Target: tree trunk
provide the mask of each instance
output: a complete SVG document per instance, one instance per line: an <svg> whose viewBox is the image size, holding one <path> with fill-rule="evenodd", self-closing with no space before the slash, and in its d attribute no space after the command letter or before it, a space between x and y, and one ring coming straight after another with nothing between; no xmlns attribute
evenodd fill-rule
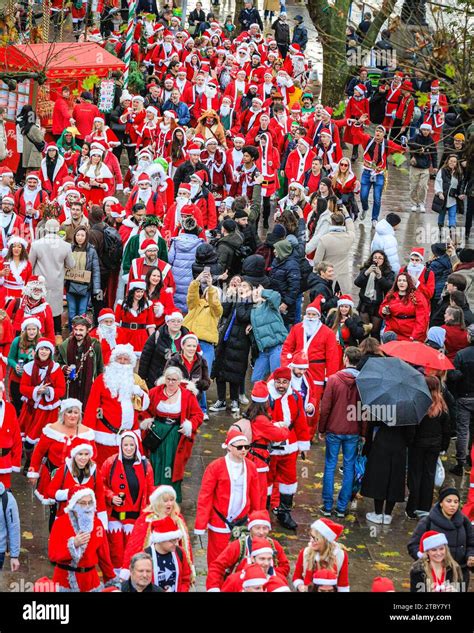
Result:
<svg viewBox="0 0 474 633"><path fill-rule="evenodd" d="M241 28L240 24L238 20L241 10L244 8L244 0L236 0L235 2L235 6L234 19L233 21L236 27L236 31L239 33L241 32Z"/></svg>

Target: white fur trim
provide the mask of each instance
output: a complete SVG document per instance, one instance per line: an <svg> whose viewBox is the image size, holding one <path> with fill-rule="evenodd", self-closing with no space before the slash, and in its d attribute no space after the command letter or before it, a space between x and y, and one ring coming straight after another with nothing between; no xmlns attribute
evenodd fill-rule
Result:
<svg viewBox="0 0 474 633"><path fill-rule="evenodd" d="M192 423L188 420L184 420L181 426L183 430L183 434L187 437L191 437L193 428Z"/></svg>
<svg viewBox="0 0 474 633"><path fill-rule="evenodd" d="M304 582L302 579L295 579L293 582L293 586L296 588L301 585L305 583Z"/></svg>
<svg viewBox="0 0 474 633"><path fill-rule="evenodd" d="M195 529L194 532L195 535L204 535L206 531L207 530L199 530Z"/></svg>
<svg viewBox="0 0 474 633"><path fill-rule="evenodd" d="M98 518L101 522L104 528L107 530L108 524L108 516L106 511L100 511L102 512L98 512L97 515Z"/></svg>
<svg viewBox="0 0 474 633"><path fill-rule="evenodd" d="M167 494L172 495L176 500L176 492L172 486L166 485L160 485L152 493L149 498L150 504L153 505L158 501L163 494Z"/></svg>
<svg viewBox="0 0 474 633"><path fill-rule="evenodd" d="M250 521L248 524L249 531L252 527L257 526L265 526L271 529L271 524L269 521L260 519L255 519L257 520Z"/></svg>
<svg viewBox="0 0 474 633"><path fill-rule="evenodd" d="M56 491L55 496L56 501L60 502L67 501L68 489L60 489Z"/></svg>
<svg viewBox="0 0 474 633"><path fill-rule="evenodd" d="M105 446L119 446L120 442L120 435L108 432L95 431L95 439L96 443Z"/></svg>
<svg viewBox="0 0 474 633"><path fill-rule="evenodd" d="M337 534L332 531L322 520L319 519L312 524L311 523L311 528L317 531L325 538L330 542L334 542L337 538Z"/></svg>
<svg viewBox="0 0 474 633"><path fill-rule="evenodd" d="M27 478L34 479L38 479L39 477L39 473L31 471L27 473Z"/></svg>
<svg viewBox="0 0 474 633"><path fill-rule="evenodd" d="M263 554L269 554L273 555L273 551L272 548L267 547L264 547L254 550L251 551L251 555L252 557Z"/></svg>
<svg viewBox="0 0 474 633"><path fill-rule="evenodd" d="M424 539L420 544L423 548L422 554L426 552L431 549L439 547L443 545L448 545L447 539L444 533L438 533Z"/></svg>
<svg viewBox="0 0 474 633"><path fill-rule="evenodd" d="M309 451L311 446L309 441L299 441L298 444L298 450L302 452Z"/></svg>
<svg viewBox="0 0 474 633"><path fill-rule="evenodd" d="M350 592L350 586L346 586L344 587L338 586L337 591L340 592Z"/></svg>
<svg viewBox="0 0 474 633"><path fill-rule="evenodd" d="M337 585L337 578L331 579L316 579L316 581L313 577L313 584L320 585L329 586L333 586Z"/></svg>
<svg viewBox="0 0 474 633"><path fill-rule="evenodd" d="M284 494L288 494L292 495L296 493L297 489L297 483L291 484L287 484L279 483L279 489L280 493Z"/></svg>
<svg viewBox="0 0 474 633"><path fill-rule="evenodd" d="M257 578L256 579L248 580L244 581L242 586L245 588L248 587L260 586L265 585L268 581L267 579Z"/></svg>
<svg viewBox="0 0 474 633"><path fill-rule="evenodd" d="M71 511L79 500L86 496L91 496L95 504L96 502L96 497L94 491L90 488L86 488L79 490L73 494L69 501L67 506L63 511L67 513Z"/></svg>
<svg viewBox="0 0 474 633"><path fill-rule="evenodd" d="M93 447L89 444L84 443L76 446L70 451L70 455L71 459L75 459L74 458L79 452L84 451L88 451L91 457L93 456Z"/></svg>
<svg viewBox="0 0 474 633"><path fill-rule="evenodd" d="M174 539L181 539L183 535L182 530L177 530L175 531L162 533L156 532L151 533L150 542L152 543L158 543L168 541Z"/></svg>
<svg viewBox="0 0 474 633"><path fill-rule="evenodd" d="M63 412L69 410L67 409L75 408L79 408L80 411L82 411L82 403L80 400L73 398L66 398L68 399L63 399L60 404L60 412Z"/></svg>
<svg viewBox="0 0 474 633"><path fill-rule="evenodd" d="M54 345L48 340L46 340L38 343L35 348L35 352L37 352L40 348L45 347L49 349L50 349L51 353L54 354Z"/></svg>

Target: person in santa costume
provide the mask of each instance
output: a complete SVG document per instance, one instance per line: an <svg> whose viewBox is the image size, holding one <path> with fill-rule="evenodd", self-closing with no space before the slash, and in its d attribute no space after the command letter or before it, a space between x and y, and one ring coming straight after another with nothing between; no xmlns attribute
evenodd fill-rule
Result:
<svg viewBox="0 0 474 633"><path fill-rule="evenodd" d="M257 537L252 540L252 547L249 556L241 570L233 573L229 575L222 585L221 591L226 593L231 592L238 592L245 591L246 580L250 575L254 576L254 570L261 579L260 585L266 582L273 576L278 575L274 567L274 557L275 551L271 542L267 538Z"/></svg>
<svg viewBox="0 0 474 633"><path fill-rule="evenodd" d="M310 141L305 137L298 140L296 148L289 153L285 168L285 175L289 182L296 181L302 183L305 172L311 168L312 161L315 156L315 152L310 147Z"/></svg>
<svg viewBox="0 0 474 633"><path fill-rule="evenodd" d="M138 358L148 337L156 328L154 320L153 306L146 295L146 285L145 281L133 279L129 282L127 294L124 299L117 300L115 311L115 318L124 340L127 344L131 344L135 350L136 355Z"/></svg>
<svg viewBox="0 0 474 633"><path fill-rule="evenodd" d="M13 195L14 175L12 170L8 167L4 166L0 166L0 197L9 196Z"/></svg>
<svg viewBox="0 0 474 633"><path fill-rule="evenodd" d="M140 280L145 281L147 273L153 269L158 268L162 275L162 285L166 291L169 287L173 293L176 287L171 269L171 265L166 262L159 259L158 257L159 245L152 239L145 239L142 244L139 252L141 256L132 260L131 263L128 278L128 287L133 280Z"/></svg>
<svg viewBox="0 0 474 633"><path fill-rule="evenodd" d="M352 170L350 162L347 157L342 157L335 167L332 175L331 182L334 193L337 197L344 205L350 214L352 219L356 220L358 215L359 209L354 195L360 192L360 184Z"/></svg>
<svg viewBox="0 0 474 633"><path fill-rule="evenodd" d="M166 149L169 145L171 143L174 130L178 124L178 118L177 113L173 110L165 110L163 113L163 117L157 126L156 130L154 148L154 152L156 156L162 156L166 153Z"/></svg>
<svg viewBox="0 0 474 633"><path fill-rule="evenodd" d="M64 375L59 365L53 360L54 346L48 339L39 339L35 349L35 359L24 366L20 384L20 392L24 398L24 402L19 420L20 426L25 438L25 451L31 451L39 440L43 427L48 423L56 420L58 409L60 405L60 399L65 395L66 387Z"/></svg>
<svg viewBox="0 0 474 633"><path fill-rule="evenodd" d="M325 568L320 569L316 569L313 574L312 579L312 588L310 587L307 591L322 593L337 593L337 574L333 570Z"/></svg>
<svg viewBox="0 0 474 633"><path fill-rule="evenodd" d="M293 80L290 76L287 71L282 68L277 72L276 83L279 91L283 97L283 102L285 106L288 106L291 97L296 89Z"/></svg>
<svg viewBox="0 0 474 633"><path fill-rule="evenodd" d="M385 104L385 114L383 122L383 126L387 131L390 130L394 122L397 110L402 97L401 90L401 86L403 82L403 72L396 72L387 90Z"/></svg>
<svg viewBox="0 0 474 633"><path fill-rule="evenodd" d="M319 569L328 569L337 574L337 592L346 592L350 591L348 572L348 558L347 551L336 542L343 532L344 528L342 525L335 523L328 518L322 518L312 523L310 530L310 543L299 552L293 576L293 586L300 592L307 592L313 581L313 573Z"/></svg>
<svg viewBox="0 0 474 633"><path fill-rule="evenodd" d="M171 179L176 172L177 168L185 162L187 157L186 149L188 142L184 128L178 126L173 131L171 141L165 148L165 156L170 163L169 168L169 175Z"/></svg>
<svg viewBox="0 0 474 633"><path fill-rule="evenodd" d="M110 360L103 373L98 376L92 386L85 411L84 420L85 425L95 430L95 436L97 447L97 462L100 467L106 458L117 453L120 439L120 431L127 430L137 430L139 421L139 414L147 409L149 405L148 389L145 382L134 372L136 356L131 345L127 344L120 344L115 347L111 354Z"/></svg>
<svg viewBox="0 0 474 633"><path fill-rule="evenodd" d="M16 472L20 472L22 449L22 442L19 424L14 406L4 398L6 394L4 381L0 379L0 484L4 485L6 489L11 489L11 473Z"/></svg>
<svg viewBox="0 0 474 633"><path fill-rule="evenodd" d="M254 463L257 470L259 481L260 507L264 508L267 502L268 486L267 478L269 471L271 442L285 442L289 437L289 431L282 423L278 424L273 423L269 409L269 394L267 384L263 381L256 381L253 387L251 397L251 403L245 414L245 419L249 419L251 431L251 447L247 458Z"/></svg>
<svg viewBox="0 0 474 633"><path fill-rule="evenodd" d="M254 185L262 182L263 178L256 166L256 162L259 157L259 152L256 147L249 145L242 148L242 164L234 170L234 180L229 191L229 195L235 198L239 196L247 196L248 200L253 200L253 195Z"/></svg>
<svg viewBox="0 0 474 633"><path fill-rule="evenodd" d="M416 289L424 294L424 295L429 303L433 297L435 290L435 277L434 272L428 269L424 262L425 258L425 249L422 247L416 247L411 250L409 263L401 268L399 272L408 273L411 277Z"/></svg>
<svg viewBox="0 0 474 633"><path fill-rule="evenodd" d="M229 542L233 528L241 526L247 522L249 513L259 509L259 489L258 474L254 464L245 458L250 447L246 436L236 429L229 429L223 446L227 451L227 455L211 462L204 472L198 497L194 533L201 536L208 529L207 563L209 567Z"/></svg>
<svg viewBox="0 0 474 633"><path fill-rule="evenodd" d="M454 559L450 551L446 534L434 530L430 530L423 533L420 539L418 556L419 560L414 563L410 570L410 592L429 592L429 593L466 591L467 587L463 581L463 574L460 566Z"/></svg>
<svg viewBox="0 0 474 633"><path fill-rule="evenodd" d="M91 144L97 142L109 148L117 147L120 143L114 132L106 125L104 119L100 116L98 116L93 119L93 125L90 134L85 137L85 141Z"/></svg>
<svg viewBox="0 0 474 633"><path fill-rule="evenodd" d="M67 497L67 504L63 514L55 521L49 538L48 555L50 561L55 567L53 575L53 581L60 592L82 592L101 591L103 585L96 568L100 567L104 581L111 582L116 578L111 562L106 534L96 514L97 503L94 490L84 485L74 485L69 489Z"/></svg>
<svg viewBox="0 0 474 633"><path fill-rule="evenodd" d="M151 526L153 522L163 518L170 517L178 527L182 534L178 544L184 552L192 572L191 581L193 585L195 578L195 571L191 543L186 523L176 502L176 492L172 486L162 485L156 488L150 496L148 505L135 522L133 529L127 543L124 555L122 569L120 573L120 577L126 580L130 577L129 567L130 561L134 554L142 551L151 544Z"/></svg>
<svg viewBox="0 0 474 633"><path fill-rule="evenodd" d="M171 286L165 287L163 280L163 274L159 267L155 267L150 269L147 273L145 279L147 296L152 304L155 317L155 325L157 329L164 324L166 315L172 314L176 309L173 298L174 290Z"/></svg>
<svg viewBox="0 0 474 633"><path fill-rule="evenodd" d="M166 214L163 227L163 232L168 244L172 238L177 236L182 226L182 217L185 215L190 215L194 217L198 226L202 229L204 225L202 216L199 207L191 202L191 184L183 182L179 185L175 202L169 208ZM205 234L201 231L200 237L205 238Z"/></svg>
<svg viewBox="0 0 474 633"><path fill-rule="evenodd" d="M123 333L118 327L115 318L115 314L113 310L109 308L103 308L99 313L97 320L98 324L96 328L92 329L90 333L91 338L97 339L100 343L102 351L102 356L104 364L109 364L111 354L117 344L125 344L125 339Z"/></svg>
<svg viewBox="0 0 474 633"><path fill-rule="evenodd" d="M0 255L5 256L8 250L8 241L13 235L24 236L25 232L24 224L22 220L14 211L15 200L13 196L4 196L1 201L0 218Z"/></svg>
<svg viewBox="0 0 474 633"><path fill-rule="evenodd" d="M59 150L56 144L50 142L45 149L45 157L41 160L40 176L41 186L51 200L55 199L57 195L59 186L62 181L68 174L68 169L64 158L60 155Z"/></svg>
<svg viewBox="0 0 474 633"><path fill-rule="evenodd" d="M270 204L271 197L275 194L279 187L278 171L280 166L280 158L279 153L273 144L272 134L269 132L263 132L258 136L259 152L259 157L256 163L256 167L263 177L263 181L261 184L261 190L263 201L263 224L264 228L268 228L268 223L271 209Z"/></svg>
<svg viewBox="0 0 474 633"><path fill-rule="evenodd" d="M147 459L141 455L139 438L134 431L123 431L120 436L119 454L110 456L103 464L101 470L104 486L105 498L108 516L108 524L107 533L112 563L118 576L122 567L125 549L136 520L148 504L148 500L154 488L152 467Z"/></svg>
<svg viewBox="0 0 474 633"><path fill-rule="evenodd" d="M162 223L160 219L154 215L149 214L141 221L139 227L133 223L134 226L137 230L126 240L126 244L123 255L122 264L122 271L127 281L132 261L141 255L140 251L143 245L146 240L153 240L158 246L158 259L165 262L168 262L168 252L166 242L162 236L160 230Z"/></svg>
<svg viewBox="0 0 474 633"><path fill-rule="evenodd" d="M211 111L215 114L219 111L222 98L218 90L218 85L216 81L211 78L206 84L203 92L197 95L197 96L192 109L193 118L197 121L196 129L198 127L203 115ZM223 143L219 142L225 146L225 138Z"/></svg>
<svg viewBox="0 0 474 633"><path fill-rule="evenodd" d="M249 133L253 126L259 126L260 118L263 111L262 107L264 102L258 97L254 97L252 100L252 105L248 108L242 111L235 126L231 131L233 133L246 135Z"/></svg>
<svg viewBox="0 0 474 633"><path fill-rule="evenodd" d="M343 139L345 143L353 144L351 161L355 161L358 157L358 147L360 139L359 131L363 130L363 126L369 124L369 101L367 97L367 89L365 85L361 84L357 84L354 88L353 96L349 97L344 116L345 116L346 122Z"/></svg>
<svg viewBox="0 0 474 633"><path fill-rule="evenodd" d="M8 242L8 250L5 257L0 259L0 289L3 289L5 303L12 299L16 299L21 297L25 286L32 275L32 268L28 258L27 248L29 244L22 237L13 235Z"/></svg>
<svg viewBox="0 0 474 633"><path fill-rule="evenodd" d="M235 79L231 81L226 87L224 93L223 97L230 97L232 106L234 109L236 108L238 99L247 93L248 89L248 86L246 82L247 76L245 70L240 70L235 74Z"/></svg>
<svg viewBox="0 0 474 633"><path fill-rule="evenodd" d="M9 303L6 309L7 314L12 320L12 326L16 336L20 335L22 322L29 317L34 317L40 322L42 334L49 340L55 341L53 314L51 308L46 301L46 291L44 278L40 276L31 276L26 283L23 289L21 298L17 298Z"/></svg>
<svg viewBox="0 0 474 633"><path fill-rule="evenodd" d="M242 165L243 157L243 148L245 144L245 138L241 134L232 138L233 142L233 148L227 150L226 155L226 161L224 171L225 175L226 187L227 192L229 191L235 179L238 178L238 174L237 169Z"/></svg>
<svg viewBox="0 0 474 633"><path fill-rule="evenodd" d="M152 522L151 525L150 545L143 550L152 557L153 567L153 583L167 592L189 592L191 584L192 571L184 551L178 544L183 534L174 521L169 516Z"/></svg>
<svg viewBox="0 0 474 633"><path fill-rule="evenodd" d="M411 81L405 80L401 86L401 97L397 108L395 112L395 116L391 130L391 137L394 141L398 141L402 135L407 135L407 131L410 127L413 118L414 110L416 104L413 95L414 89Z"/></svg>
<svg viewBox="0 0 474 633"><path fill-rule="evenodd" d="M438 80L431 81L431 88L426 105L423 108L423 123L426 123L432 126L432 131L431 135L435 144L437 144L440 140L445 118L445 114L448 110L448 104L446 96L440 92L440 84Z"/></svg>
<svg viewBox="0 0 474 633"><path fill-rule="evenodd" d="M297 478L296 467L298 452L304 452L310 450L310 435L302 398L291 386L291 370L287 367L281 367L274 371L267 382L270 399L270 406L269 410L274 424L289 430L289 435L287 440L280 442L272 442L270 449L270 469L268 476L267 503L270 504L274 483L278 484L280 495L280 505L274 510L280 524L287 529L295 530L297 525L290 514L297 488Z"/></svg>
<svg viewBox="0 0 474 633"><path fill-rule="evenodd" d="M309 362L309 368L307 377L312 383L312 390L315 400L315 413L312 417L310 431L313 437L316 429L319 404L325 382L329 376L339 370L339 357L336 337L333 331L321 322L321 307L322 297L318 296L314 301L307 306L302 323L295 324L291 329L289 334L282 347L281 358L282 365L289 365L293 360L293 356L298 352L305 352Z"/></svg>
<svg viewBox="0 0 474 633"><path fill-rule="evenodd" d="M131 106L126 109L119 119L120 123L125 124L125 135L127 140L125 144L127 148L127 152L130 160L130 165L135 165L136 161L136 157L135 153L139 135L139 131L142 127L146 117L146 112L144 106L144 98L140 95L134 95L131 102Z"/></svg>
<svg viewBox="0 0 474 633"><path fill-rule="evenodd" d="M192 204L197 206L200 212L203 223L200 227L210 231L217 227L217 209L220 205L222 201L223 190L224 174L220 172L222 185L216 188L215 183L209 188L208 181L208 173L204 170L199 170L190 176L191 196L191 200ZM201 153L201 158L211 174L215 176L212 164L204 158L203 160ZM213 192L211 194L211 187Z"/></svg>
<svg viewBox="0 0 474 633"><path fill-rule="evenodd" d="M309 364L308 357L305 351L299 351L294 354L291 361L288 366L291 370L291 386L293 390L300 394L303 400L308 426L310 430L310 435L312 438L318 426L321 392L311 379L309 372Z"/></svg>
<svg viewBox="0 0 474 633"><path fill-rule="evenodd" d="M209 180L207 180L207 184L215 200L216 206L219 206L223 198L225 177L224 179L224 171L226 156L224 148L218 147L218 142L216 138L209 138L205 143L205 149L201 151L200 160L206 168L209 175Z"/></svg>
<svg viewBox="0 0 474 633"><path fill-rule="evenodd" d="M163 198L159 191L154 192L152 188L152 183L150 175L146 173L142 173L138 176L136 185L133 188L125 206L125 210L129 216L135 204L140 203L144 204L146 209L146 214L154 215L161 218L165 215L165 210Z"/></svg>
<svg viewBox="0 0 474 633"><path fill-rule="evenodd" d="M35 237L35 232L38 222L41 218L41 205L48 203L48 197L46 192L42 188L39 172L31 172L26 176L25 186L18 189L15 193L15 211L24 223L27 230L29 242L32 242Z"/></svg>
<svg viewBox="0 0 474 633"><path fill-rule="evenodd" d="M71 442L77 438L89 442L94 448L94 431L82 424L82 404L79 400L72 398L66 398L60 402L59 414L57 421L45 425L40 438L34 449L27 473L28 482L36 486L34 494L44 504L49 498L47 493L54 471L64 464ZM54 512L51 519L54 520Z"/></svg>
<svg viewBox="0 0 474 633"><path fill-rule="evenodd" d="M87 205L97 204L102 207L104 197L115 194L113 175L109 168L103 161L104 150L96 149L91 149L88 160L79 168L79 175L77 181L77 187L83 194Z"/></svg>
<svg viewBox="0 0 474 633"><path fill-rule="evenodd" d="M326 128L324 128L320 131L319 140L314 150L317 156L321 158L322 162L322 167L328 172L333 172L339 162L343 157L342 150L339 144L335 142L332 138L331 132Z"/></svg>
<svg viewBox="0 0 474 633"><path fill-rule="evenodd" d="M216 592L220 591L227 577L241 571L252 562L252 558L256 558L255 549L255 542L259 543L263 538L270 544L273 561L272 569L273 575L278 574L283 578L287 577L290 571L290 564L282 547L278 541L270 537L271 525L270 517L267 510L261 510L250 513L247 526L249 533L243 532L238 539L231 541L213 562L209 566L206 584L207 592Z"/></svg>

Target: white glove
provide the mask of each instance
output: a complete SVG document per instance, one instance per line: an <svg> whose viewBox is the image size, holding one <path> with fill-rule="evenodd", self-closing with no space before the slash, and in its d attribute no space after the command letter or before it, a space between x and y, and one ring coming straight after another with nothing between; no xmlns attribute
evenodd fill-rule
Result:
<svg viewBox="0 0 474 633"><path fill-rule="evenodd" d="M144 392L142 388L138 385L134 385L132 391L132 395L139 396L143 396L144 394Z"/></svg>
<svg viewBox="0 0 474 633"><path fill-rule="evenodd" d="M284 421L280 421L275 423L273 423L277 426L281 428L287 428L289 427L291 423L289 422Z"/></svg>
<svg viewBox="0 0 474 633"><path fill-rule="evenodd" d="M140 429L144 431L150 429L153 423L153 418L148 418L144 420L139 424Z"/></svg>
<svg viewBox="0 0 474 633"><path fill-rule="evenodd" d="M188 420L184 420L181 425L181 427L183 434L187 437L191 437L193 428L192 423Z"/></svg>

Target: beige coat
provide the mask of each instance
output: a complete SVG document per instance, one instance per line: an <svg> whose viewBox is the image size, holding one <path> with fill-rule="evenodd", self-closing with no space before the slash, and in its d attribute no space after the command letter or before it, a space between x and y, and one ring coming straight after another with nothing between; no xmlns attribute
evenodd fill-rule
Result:
<svg viewBox="0 0 474 633"><path fill-rule="evenodd" d="M264 0L264 11L269 11L275 13L279 16L280 10L280 4L279 0Z"/></svg>
<svg viewBox="0 0 474 633"><path fill-rule="evenodd" d="M345 227L346 228L333 226L328 232L320 238L316 251L314 259L314 264L324 261L329 262L333 264L335 273L334 278L339 283L342 293L350 293L352 289L351 263L352 255L351 251L355 238L355 229L353 220L347 217Z"/></svg>
<svg viewBox="0 0 474 633"><path fill-rule="evenodd" d="M29 258L33 271L33 275L40 275L44 277L46 281L47 295L47 301L50 305L54 316L62 315L63 309L64 277L66 268L73 268L75 264L70 245L60 238L57 234L47 233L44 238L34 241L31 247Z"/></svg>
<svg viewBox="0 0 474 633"><path fill-rule="evenodd" d="M23 142L22 165L24 169L39 169L41 166L42 154L37 149L30 139L32 139L39 143L44 140L44 130L42 130L35 125L33 125L30 129L28 136L23 135Z"/></svg>

